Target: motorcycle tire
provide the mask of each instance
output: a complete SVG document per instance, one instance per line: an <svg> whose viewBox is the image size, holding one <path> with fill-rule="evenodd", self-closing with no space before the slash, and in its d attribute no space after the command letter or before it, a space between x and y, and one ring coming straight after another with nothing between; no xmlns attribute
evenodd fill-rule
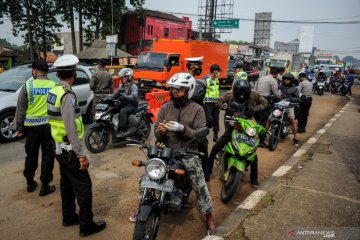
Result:
<svg viewBox="0 0 360 240"><path fill-rule="evenodd" d="M221 196L221 201L224 203L226 203L231 200L237 190L242 178L243 173L239 171L235 168L233 167L230 169L229 178L231 178L231 182L227 184L223 178L222 183Z"/></svg>
<svg viewBox="0 0 360 240"><path fill-rule="evenodd" d="M324 90L323 92L323 90L318 90L318 94L319 96L323 95Z"/></svg>
<svg viewBox="0 0 360 240"><path fill-rule="evenodd" d="M150 240L154 240L156 239L160 223L160 214L156 213L157 212L153 209L148 218L146 221L143 221L137 220L135 225L133 237L133 240L145 240L143 239Z"/></svg>
<svg viewBox="0 0 360 240"><path fill-rule="evenodd" d="M141 140L145 138L146 139L148 138L151 132L151 124L147 119L143 119L143 122L136 134L137 134L138 141L139 140Z"/></svg>
<svg viewBox="0 0 360 240"><path fill-rule="evenodd" d="M269 149L270 151L274 151L277 147L279 141L278 136L278 128L274 128L270 130L271 134L269 140Z"/></svg>
<svg viewBox="0 0 360 240"><path fill-rule="evenodd" d="M99 136L103 130L103 128L91 128L87 133L85 137L85 144L88 150L92 153L98 153L103 152L106 148L108 144L109 140L109 136L108 132L104 132L103 136ZM100 138L102 139L97 139Z"/></svg>
<svg viewBox="0 0 360 240"><path fill-rule="evenodd" d="M331 94L335 94L336 92L335 87L330 86L330 92Z"/></svg>
<svg viewBox="0 0 360 240"><path fill-rule="evenodd" d="M348 92L348 88L344 87L342 87L340 91L342 96L345 96Z"/></svg>

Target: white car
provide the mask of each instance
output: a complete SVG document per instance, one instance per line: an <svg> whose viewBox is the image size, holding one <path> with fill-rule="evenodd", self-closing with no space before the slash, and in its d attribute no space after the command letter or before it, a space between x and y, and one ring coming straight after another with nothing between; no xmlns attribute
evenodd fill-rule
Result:
<svg viewBox="0 0 360 240"><path fill-rule="evenodd" d="M24 65L12 68L0 74L0 142L8 142L17 139L13 125L15 124L14 120L17 102L21 87L22 87L26 80L32 78L31 71L32 70L31 65ZM93 68L94 67L78 65L76 72L77 72L77 77L72 87L77 96L82 114L91 119L92 113L92 107L93 93L89 86ZM58 76L57 78L55 68L49 68L48 78L59 82Z"/></svg>

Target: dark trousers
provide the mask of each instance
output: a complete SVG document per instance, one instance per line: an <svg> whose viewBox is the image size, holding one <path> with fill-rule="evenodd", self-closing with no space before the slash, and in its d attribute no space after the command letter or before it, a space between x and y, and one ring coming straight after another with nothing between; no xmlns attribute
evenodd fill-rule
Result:
<svg viewBox="0 0 360 240"><path fill-rule="evenodd" d="M307 101L305 102L300 104L299 108L298 109L297 115L298 123L298 129L303 130L307 129L306 128L307 123L308 119L309 111L312 104L312 101Z"/></svg>
<svg viewBox="0 0 360 240"><path fill-rule="evenodd" d="M212 172L214 161L218 153L225 147L227 143L231 141L231 133L233 129L231 126L219 139L213 147L209 156L209 170L211 174ZM258 161L257 157L256 157L251 165L251 171L250 176L251 180L257 180L258 174Z"/></svg>
<svg viewBox="0 0 360 240"><path fill-rule="evenodd" d="M75 199L76 197L79 207L79 221L81 226L93 223L92 200L92 184L91 179L87 170L80 170L80 164L79 159L73 151L68 152L64 150L61 155L56 155L56 158L59 163L61 179L60 180L60 185L62 204L62 213L64 221L71 221L74 217L76 208Z"/></svg>
<svg viewBox="0 0 360 240"><path fill-rule="evenodd" d="M198 143L198 151L204 153L204 155L205 156L201 157L202 165L203 170L206 182L207 182L210 180L209 171L208 151L208 142L207 138L202 138Z"/></svg>
<svg viewBox="0 0 360 240"><path fill-rule="evenodd" d="M219 116L220 112L219 108L216 104L211 102L207 102L206 104L208 107L212 117L213 121L213 128L214 134L218 134L219 130Z"/></svg>
<svg viewBox="0 0 360 240"><path fill-rule="evenodd" d="M127 123L128 116L131 114L137 113L136 112L137 110L137 106L135 105L129 105L122 108L121 108L119 116L119 127L121 128L125 128Z"/></svg>
<svg viewBox="0 0 360 240"><path fill-rule="evenodd" d="M38 164L39 150L41 146L42 157L41 168L41 174L40 179L43 185L46 185L53 180L53 173L52 173L54 166L54 143L51 134L50 124L46 124L44 125L26 127L26 134L25 151L26 155L25 162L25 168L23 172L24 177L26 178L28 182L33 181Z"/></svg>

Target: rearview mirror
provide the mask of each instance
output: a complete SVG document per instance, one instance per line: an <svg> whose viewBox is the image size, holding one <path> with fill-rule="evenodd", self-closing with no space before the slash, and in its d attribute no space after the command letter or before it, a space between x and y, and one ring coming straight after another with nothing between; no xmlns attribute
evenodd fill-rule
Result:
<svg viewBox="0 0 360 240"><path fill-rule="evenodd" d="M202 137L206 137L209 133L210 132L209 128L205 127L201 128L197 130L196 131L196 137L198 138Z"/></svg>

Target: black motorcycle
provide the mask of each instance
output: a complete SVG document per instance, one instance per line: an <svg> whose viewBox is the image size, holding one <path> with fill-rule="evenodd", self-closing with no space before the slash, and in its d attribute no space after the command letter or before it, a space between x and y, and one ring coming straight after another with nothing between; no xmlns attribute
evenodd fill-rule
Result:
<svg viewBox="0 0 360 240"><path fill-rule="evenodd" d="M290 108L298 106L297 100L293 99L285 99L275 104L270 115L269 121L271 125L270 128L269 147L270 151L274 151L277 147L279 140L279 138L284 139L288 136L291 128L291 126L290 122L288 118L288 112Z"/></svg>
<svg viewBox="0 0 360 240"><path fill-rule="evenodd" d="M346 81L346 79L342 78L339 80L334 79L336 78L332 78L330 82L330 91L332 94L336 94L339 93L344 96L348 93L349 87Z"/></svg>
<svg viewBox="0 0 360 240"><path fill-rule="evenodd" d="M94 123L90 125L90 127L85 137L85 144L88 150L93 153L99 153L105 150L110 142L114 143L125 142L128 137L140 140L149 136L151 131L152 114L148 112L148 107L147 103L139 104L136 114L129 115L127 123L126 130L118 131L119 117L119 112L122 107L127 105L115 99L111 95L102 99L95 107L95 112Z"/></svg>
<svg viewBox="0 0 360 240"><path fill-rule="evenodd" d="M147 149L148 162L137 161L133 161L132 165L139 167L145 166L145 171L140 180L141 197L138 212L137 219L133 235L133 240L154 240L156 239L160 223L160 219L162 212L182 212L185 210L184 205L188 200L191 189L192 189L190 180L185 171L185 168L181 160L185 156L203 156L203 153L190 150L186 148L178 149L174 150L166 147L159 147L146 144L142 142L137 142L137 146ZM196 138L190 141L191 142L196 139L203 137L209 134L209 129L205 127L198 130Z"/></svg>

